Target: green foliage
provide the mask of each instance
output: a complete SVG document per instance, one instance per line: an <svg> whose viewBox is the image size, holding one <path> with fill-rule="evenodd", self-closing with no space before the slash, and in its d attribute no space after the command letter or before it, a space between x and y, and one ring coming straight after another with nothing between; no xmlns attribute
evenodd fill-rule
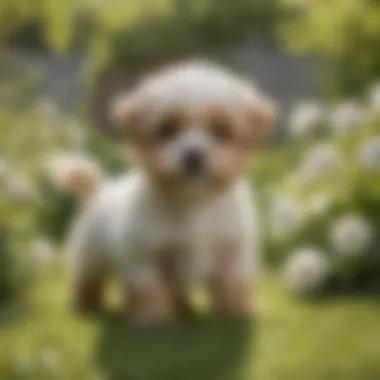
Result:
<svg viewBox="0 0 380 380"><path fill-rule="evenodd" d="M40 185L41 191L44 195L44 201L37 211L36 220L37 231L38 230L56 242L62 243L66 237L68 227L72 221L73 216L78 210L78 203L74 196L65 192L58 190L52 186L50 182L43 180Z"/></svg>
<svg viewBox="0 0 380 380"><path fill-rule="evenodd" d="M128 155L128 151L126 145L121 142L117 139L110 136L107 137L103 132L96 130L89 134L87 141L86 147L86 151L95 157L99 157L106 172L110 174L117 174L121 172L125 172L129 168Z"/></svg>
<svg viewBox="0 0 380 380"><path fill-rule="evenodd" d="M282 266L294 253L306 247L315 247L326 254L332 269L326 284L329 291L363 291L367 292L380 291L380 252L378 248L380 232L380 164L378 157L380 150L380 142L376 154L372 153L371 167L366 166L361 160L363 149L369 141L378 141L380 134L379 114L374 111L367 111L365 121L349 132L340 135L332 134L323 136L318 139L292 141L276 150L269 151L255 162L253 168L255 183L259 186L261 201L266 206L262 216L264 221L264 242L265 256L268 262L276 266ZM370 244L352 256L337 251L332 239L333 230L340 219L352 216L363 218L372 230L372 239ZM330 146L337 153L339 160L335 169L333 163L331 168L326 167L320 172L305 171L311 151L322 144ZM285 198L285 212L273 214L281 221L282 233L276 232L272 215L270 211L272 206L276 209L274 201L279 197ZM294 224L294 228L288 228L299 217L301 221ZM346 233L346 239L351 238Z"/></svg>
<svg viewBox="0 0 380 380"><path fill-rule="evenodd" d="M74 40L82 37L79 33L92 33L93 27L82 27L94 25L103 31L108 31L119 27L128 25L132 26L143 18L149 12L156 10L165 11L170 8L170 1L160 0L150 0L142 2L135 0L126 1L112 0L103 2L80 0L70 0L66 1L52 0L31 1L27 0L3 0L0 5L0 15L1 25L0 38L4 41L18 42L22 44L29 43L39 46L49 46L58 51L65 50L73 44Z"/></svg>
<svg viewBox="0 0 380 380"><path fill-rule="evenodd" d="M51 157L65 151L85 154L90 153L102 164L107 172L117 172L125 169L123 149L100 133L93 131L78 119L60 113L55 104L43 99L35 99L34 95L37 82L23 73L18 66L5 65L0 72L0 99L4 99L0 108L0 303L11 301L24 294L34 276L34 269L37 263L49 260L49 252L53 250L52 243L62 242L74 214L78 209L78 202L73 196L53 186L51 180L47 175L47 168Z"/></svg>
<svg viewBox="0 0 380 380"><path fill-rule="evenodd" d="M48 47L60 52L76 47L86 50L91 58L87 72L96 74L100 68L105 69L119 63L124 64L131 70L138 70L172 59L213 50L219 45L224 45L240 40L252 32L271 37L277 13L277 0L238 0L234 1L224 0L150 0L142 2L135 0L123 1L119 0L99 1L71 0L67 1L47 0L32 3L26 0L3 0L0 5L0 21L1 25L0 40L13 43Z"/></svg>
<svg viewBox="0 0 380 380"><path fill-rule="evenodd" d="M3 55L0 61L0 103L3 108L14 109L22 106L26 106L30 104L30 100L35 94L39 81L39 72L34 67L30 65L27 67L19 60Z"/></svg>
<svg viewBox="0 0 380 380"><path fill-rule="evenodd" d="M376 1L348 0L315 1L299 0L283 0L284 10L290 10L291 16L286 17L280 28L279 34L288 46L299 51L305 51L319 53L323 58L323 69L326 88L334 93L354 95L360 93L367 85L380 76L380 55L378 47L380 42L380 4Z"/></svg>
<svg viewBox="0 0 380 380"><path fill-rule="evenodd" d="M191 54L196 54L213 48L221 44L225 45L243 38L250 32L255 31L265 35L271 34L275 15L275 1L252 1L241 0L233 2L225 0L221 1L210 0L204 1L197 7L190 2L185 14L176 12L161 16L152 13L151 17L142 22L131 29L120 29L114 39L115 45L111 49L113 53L112 61L126 62L130 68L140 67L138 65L146 66Z"/></svg>
<svg viewBox="0 0 380 380"><path fill-rule="evenodd" d="M33 274L30 268L30 262L26 256L22 254L20 247L15 246L11 244L11 233L5 228L1 226L0 237L0 308L5 304L12 302L15 299L25 295L27 287L32 279Z"/></svg>

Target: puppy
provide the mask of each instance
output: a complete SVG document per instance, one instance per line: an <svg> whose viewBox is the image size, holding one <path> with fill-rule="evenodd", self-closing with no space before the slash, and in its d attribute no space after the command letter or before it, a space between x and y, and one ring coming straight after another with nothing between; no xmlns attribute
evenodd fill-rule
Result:
<svg viewBox="0 0 380 380"><path fill-rule="evenodd" d="M90 179L84 179L87 201L73 229L70 244L70 256L72 280L72 297L79 308L99 309L103 304L102 294L109 269L119 277L129 317L136 322L148 322L169 321L189 310L189 290L200 283L208 292L213 313L228 315L246 315L253 310L252 300L259 247L258 227L252 193L245 177L252 156L267 135L274 120L274 107L257 89L235 75L211 64L199 62L189 62L167 68L147 78L133 90L116 101L111 112L113 120L130 144L135 167L129 174L104 183L93 183L93 191L89 192Z"/></svg>

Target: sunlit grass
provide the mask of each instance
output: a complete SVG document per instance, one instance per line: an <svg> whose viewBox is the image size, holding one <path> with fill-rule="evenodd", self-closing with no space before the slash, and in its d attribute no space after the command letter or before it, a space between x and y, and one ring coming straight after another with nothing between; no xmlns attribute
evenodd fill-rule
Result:
<svg viewBox="0 0 380 380"><path fill-rule="evenodd" d="M255 324L244 321L231 321L199 320L166 326L134 327L127 324L120 313L111 311L98 317L73 315L67 304L67 280L60 261L47 270L42 269L40 281L34 291L29 312L7 323L3 320L0 332L0 367L1 379L68 379L72 380L101 379L119 380L124 379L160 380L195 379L258 379L262 380L333 379L377 379L380 375L378 356L380 349L380 330L378 324L380 305L377 300L352 299L323 301L323 303L305 304L292 299L277 276L270 274L264 275L256 294L258 318Z"/></svg>

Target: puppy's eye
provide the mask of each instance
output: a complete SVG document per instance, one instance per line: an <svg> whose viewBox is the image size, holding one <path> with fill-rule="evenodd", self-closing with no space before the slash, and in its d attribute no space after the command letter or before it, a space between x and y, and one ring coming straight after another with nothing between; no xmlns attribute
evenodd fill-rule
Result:
<svg viewBox="0 0 380 380"><path fill-rule="evenodd" d="M211 126L211 133L213 137L219 141L227 141L231 139L232 137L230 129L226 123L219 121L221 122L214 122Z"/></svg>
<svg viewBox="0 0 380 380"><path fill-rule="evenodd" d="M176 137L179 131L179 123L175 120L164 120L160 125L157 132L157 137L160 141L165 142L172 140Z"/></svg>

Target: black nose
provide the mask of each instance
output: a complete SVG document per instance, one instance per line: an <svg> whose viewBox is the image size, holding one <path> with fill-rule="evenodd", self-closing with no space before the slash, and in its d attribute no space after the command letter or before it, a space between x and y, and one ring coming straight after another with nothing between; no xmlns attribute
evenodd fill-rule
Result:
<svg viewBox="0 0 380 380"><path fill-rule="evenodd" d="M193 150L188 152L187 152L184 157L183 164L184 170L187 176L191 178L196 178L200 176L204 170L205 164L204 155L198 150Z"/></svg>

